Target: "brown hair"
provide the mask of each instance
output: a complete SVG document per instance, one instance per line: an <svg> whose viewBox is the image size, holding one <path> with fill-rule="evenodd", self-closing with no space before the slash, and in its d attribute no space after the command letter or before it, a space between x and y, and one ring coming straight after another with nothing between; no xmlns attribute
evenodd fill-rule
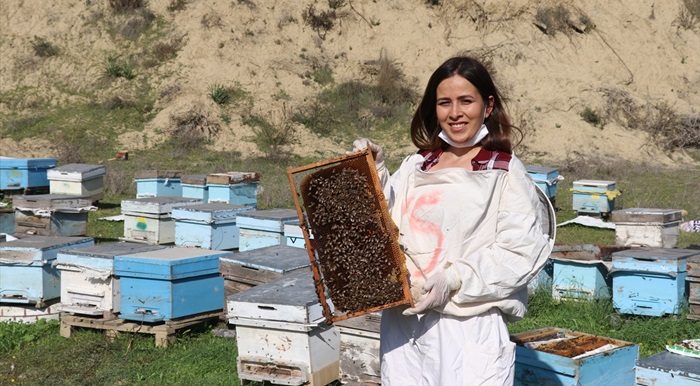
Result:
<svg viewBox="0 0 700 386"><path fill-rule="evenodd" d="M485 66L475 58L468 56L456 56L447 60L434 71L429 80L422 99L413 117L411 124L411 136L413 144L420 149L434 151L447 145L438 136L441 130L436 114L437 92L437 87L443 80L456 75L463 77L476 87L485 103L489 103L489 97L493 97L493 103L491 113L485 121L489 134L481 141L481 145L488 150L496 150L512 153L512 144L510 139L512 130L520 130L511 124L510 119L506 112L502 97Z"/></svg>

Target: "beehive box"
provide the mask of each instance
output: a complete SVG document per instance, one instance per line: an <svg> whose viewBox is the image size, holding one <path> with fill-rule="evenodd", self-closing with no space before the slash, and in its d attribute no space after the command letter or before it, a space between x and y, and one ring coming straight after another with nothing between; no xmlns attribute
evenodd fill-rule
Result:
<svg viewBox="0 0 700 386"><path fill-rule="evenodd" d="M231 254L220 259L220 271L224 279L225 284L226 296L246 290L258 285L263 284L295 271L303 269L309 269L310 262L305 251L288 246L276 245Z"/></svg>
<svg viewBox="0 0 700 386"><path fill-rule="evenodd" d="M674 248L678 246L679 236L679 225L682 219L682 211L677 209L632 208L616 210L612 212L611 219L615 224L616 244L627 246L640 246L664 248Z"/></svg>
<svg viewBox="0 0 700 386"><path fill-rule="evenodd" d="M405 258L398 243L398 230L390 217L371 153L366 150L341 157L287 170L292 191L305 239L318 294L328 323L330 323L400 305L412 303L405 264ZM331 313L331 302L335 311Z"/></svg>
<svg viewBox="0 0 700 386"><path fill-rule="evenodd" d="M511 339L516 345L514 385L561 385L584 386L635 385L635 367L638 356L638 344L554 327L550 327L511 335Z"/></svg>
<svg viewBox="0 0 700 386"><path fill-rule="evenodd" d="M573 194L573 210L580 214L592 214L606 216L615 209L615 202L620 193L616 188L616 182L604 180L579 180L574 182L572 190Z"/></svg>
<svg viewBox="0 0 700 386"><path fill-rule="evenodd" d="M355 383L366 385L381 385L380 352L380 334L381 312L376 312L340 321L334 324L340 333L340 368L341 380L344 384Z"/></svg>
<svg viewBox="0 0 700 386"><path fill-rule="evenodd" d="M0 233L13 234L15 233L15 221L14 208L7 206L9 207L0 207Z"/></svg>
<svg viewBox="0 0 700 386"><path fill-rule="evenodd" d="M528 292L532 294L538 291L546 291L551 294L552 288L553 276L554 264L553 260L548 258L545 264L535 277L528 284Z"/></svg>
<svg viewBox="0 0 700 386"><path fill-rule="evenodd" d="M581 299L590 300L611 296L610 289L613 280L607 275L612 266L612 253L630 248L619 246L609 246L590 244L559 244L554 246L550 258L553 262L552 283L552 296L558 300L577 300Z"/></svg>
<svg viewBox="0 0 700 386"><path fill-rule="evenodd" d="M238 248L240 235L239 228L237 224L237 215L254 210L255 209L249 206L221 203L207 203L173 208L171 215L175 221L175 244L181 246L199 247L204 249L227 250Z"/></svg>
<svg viewBox="0 0 700 386"><path fill-rule="evenodd" d="M700 359L676 354L665 351L639 360L638 359L636 369L636 386L700 386Z"/></svg>
<svg viewBox="0 0 700 386"><path fill-rule="evenodd" d="M686 277L688 257L700 254L700 250L661 248L633 248L613 253L611 274L613 278L613 304L619 313L652 316L661 316L667 314L678 314L685 300Z"/></svg>
<svg viewBox="0 0 700 386"><path fill-rule="evenodd" d="M96 209L92 204L90 198L79 196L56 194L42 194L38 195L13 196L13 205L15 212L15 233L20 233L47 236L83 236L87 234L88 213Z"/></svg>
<svg viewBox="0 0 700 386"><path fill-rule="evenodd" d="M124 216L124 237L120 240L125 241L137 242L149 244L170 244L175 242L175 222L171 215L173 208L200 204L203 202L199 199L176 197L163 196L159 197L147 197L125 200L121 200L121 211Z"/></svg>
<svg viewBox="0 0 700 386"><path fill-rule="evenodd" d="M73 163L47 170L47 177L49 181L50 194L61 194L87 197L91 199L91 202L96 202L103 198L104 192L104 176L106 172L105 166L99 165Z"/></svg>
<svg viewBox="0 0 700 386"><path fill-rule="evenodd" d="M324 323L322 308L315 292L314 279L310 271L303 270L291 273L245 291L240 292L227 297L229 323L235 326L237 336L238 354L237 361L238 375L241 379L262 382L266 381L276 384L299 385L305 384L316 385L325 385L339 379L339 365L340 335L335 327Z"/></svg>
<svg viewBox="0 0 700 386"><path fill-rule="evenodd" d="M157 322L186 317L202 313L224 309L224 286L223 279L219 273L219 259L231 252L215 251L193 248L173 247L151 251L115 256L114 261L115 276L120 279L120 317L129 320L151 322Z"/></svg>
<svg viewBox="0 0 700 386"><path fill-rule="evenodd" d="M65 249L58 252L56 260L56 267L59 271L61 276L61 299L60 311L86 315L110 315L119 313L120 309L119 298L120 298L119 281L114 275L114 256L161 249L166 247L136 243L114 242L76 249Z"/></svg>
<svg viewBox="0 0 700 386"><path fill-rule="evenodd" d="M538 187L542 190L552 203L554 204L558 188L559 174L559 169L557 168L534 165L526 165L526 169L528 173L533 179Z"/></svg>
<svg viewBox="0 0 700 386"><path fill-rule="evenodd" d="M238 215L237 222L240 232L239 251L247 251L273 245L286 245L286 237L284 237L284 225L299 221L297 211L290 209L279 209L258 210L242 213Z"/></svg>
<svg viewBox="0 0 700 386"><path fill-rule="evenodd" d="M257 197L260 174L253 172L229 172L227 173L215 173L207 175L206 180L209 198L209 202L220 202L257 207Z"/></svg>
<svg viewBox="0 0 700 386"><path fill-rule="evenodd" d="M182 197L190 198L194 198L201 199L204 203L208 203L209 198L208 189L206 182L206 174L192 174L188 175L182 175L181 178L182 193Z"/></svg>
<svg viewBox="0 0 700 386"><path fill-rule="evenodd" d="M89 237L30 236L0 244L0 302L6 303L34 304L40 309L49 301L60 298L60 290L61 276L54 264L58 251L62 249L90 247L94 245L94 239Z"/></svg>
<svg viewBox="0 0 700 386"><path fill-rule="evenodd" d="M57 159L53 158L13 158L0 156L0 190L16 191L17 190L32 190L48 194L49 186L47 175L48 170L57 166Z"/></svg>
<svg viewBox="0 0 700 386"><path fill-rule="evenodd" d="M298 217L295 222L286 224L284 224L283 233L286 240L284 245L300 248L306 248L306 241L303 233L299 224ZM310 239L313 239L313 235L309 234Z"/></svg>
<svg viewBox="0 0 700 386"><path fill-rule="evenodd" d="M687 317L690 319L700 320L700 256L694 255L688 258L686 279L688 286L688 299L690 312Z"/></svg>
<svg viewBox="0 0 700 386"><path fill-rule="evenodd" d="M181 175L184 173L179 170L143 170L134 173L134 179L137 189L136 198L155 197L182 197Z"/></svg>

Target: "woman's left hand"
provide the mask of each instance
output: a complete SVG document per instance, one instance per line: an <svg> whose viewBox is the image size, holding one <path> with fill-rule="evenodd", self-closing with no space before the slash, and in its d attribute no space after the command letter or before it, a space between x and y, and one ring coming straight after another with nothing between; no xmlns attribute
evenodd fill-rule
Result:
<svg viewBox="0 0 700 386"><path fill-rule="evenodd" d="M412 308L409 308L403 311L403 315L412 315L425 313L428 310L435 307L442 306L449 300L451 291L447 276L444 272L437 272L426 281L423 286L423 291L427 295Z"/></svg>

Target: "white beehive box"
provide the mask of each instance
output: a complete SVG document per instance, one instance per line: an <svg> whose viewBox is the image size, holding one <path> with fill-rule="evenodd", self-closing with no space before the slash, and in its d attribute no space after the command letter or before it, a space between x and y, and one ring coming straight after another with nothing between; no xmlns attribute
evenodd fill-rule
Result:
<svg viewBox="0 0 700 386"><path fill-rule="evenodd" d="M90 198L93 203L103 198L104 190L104 176L106 172L105 166L101 165L85 164L73 163L47 170L47 177L49 181L50 194L60 194L82 196Z"/></svg>
<svg viewBox="0 0 700 386"><path fill-rule="evenodd" d="M114 276L114 257L121 254L123 255L166 248L162 246L123 242L113 242L77 249L73 248L59 251L57 255L56 266L61 275L61 311L86 315L107 315L120 312L119 301L119 279Z"/></svg>
<svg viewBox="0 0 700 386"><path fill-rule="evenodd" d="M238 353L237 364L239 377L243 380L247 380L290 385L325 385L339 379L339 361L340 339L339 332L331 325L325 324L321 305L315 290L313 276L310 271L298 271L239 293L227 297L227 315L231 324L235 325L237 335Z"/></svg>
<svg viewBox="0 0 700 386"><path fill-rule="evenodd" d="M357 383L365 385L381 385L380 352L380 333L381 311L372 313L342 320L334 324L340 333L340 372L343 383Z"/></svg>
<svg viewBox="0 0 700 386"><path fill-rule="evenodd" d="M151 244L170 244L175 242L175 222L171 215L174 207L181 206L197 205L203 202L198 199L166 196L148 197L126 200L122 200L121 205L121 210L124 217L124 237L120 240Z"/></svg>
<svg viewBox="0 0 700 386"><path fill-rule="evenodd" d="M682 219L682 211L678 209L631 208L627 209L616 210L612 212L611 220L615 223L616 245L627 246L637 246L663 248L674 248L678 246L679 238L679 225Z"/></svg>
<svg viewBox="0 0 700 386"><path fill-rule="evenodd" d="M284 237L286 238L285 245L293 247L302 248L306 248L306 242L301 228L298 220L294 223L290 223L284 224ZM313 239L313 235L310 233L310 239Z"/></svg>
<svg viewBox="0 0 700 386"><path fill-rule="evenodd" d="M45 236L83 236L87 234L88 212L97 209L88 197L58 194L43 194L39 195L25 195L13 197L13 205L15 209L15 233L22 233Z"/></svg>

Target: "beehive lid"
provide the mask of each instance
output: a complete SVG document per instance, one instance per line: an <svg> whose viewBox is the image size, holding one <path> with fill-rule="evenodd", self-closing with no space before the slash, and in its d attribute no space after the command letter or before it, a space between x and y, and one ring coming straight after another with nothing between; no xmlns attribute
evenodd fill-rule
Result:
<svg viewBox="0 0 700 386"><path fill-rule="evenodd" d="M47 178L51 180L65 179L86 180L106 174L106 166L94 164L86 164L73 163L47 170Z"/></svg>
<svg viewBox="0 0 700 386"><path fill-rule="evenodd" d="M555 176L555 174L558 174L559 170L558 168L544 166L536 165L525 165L527 172L533 174L539 174L547 176L547 178L551 178Z"/></svg>
<svg viewBox="0 0 700 386"><path fill-rule="evenodd" d="M84 248L70 249L62 249L57 261L61 262L66 260L66 256L73 255L99 258L112 259L118 255L126 255L138 252L143 252L168 248L167 246L157 245L151 245L139 243L127 242L114 242L110 243L104 243Z"/></svg>
<svg viewBox="0 0 700 386"><path fill-rule="evenodd" d="M265 247L241 252L233 253L220 259L223 262L235 264L259 270L270 271L282 274L301 268L310 266L310 261L307 252L301 248L279 245Z"/></svg>
<svg viewBox="0 0 700 386"><path fill-rule="evenodd" d="M208 222L223 221L228 220L235 221L238 215L242 213L253 211L255 209L251 206L223 203L205 203L203 204L191 205L173 208L171 216L177 220L187 220Z"/></svg>
<svg viewBox="0 0 700 386"><path fill-rule="evenodd" d="M166 280L174 280L214 274L219 274L219 259L231 252L209 250L194 248L175 247L144 252L139 252L127 255L117 255L114 259L115 275L125 277L133 277Z"/></svg>
<svg viewBox="0 0 700 386"><path fill-rule="evenodd" d="M550 256L552 259L589 261L612 261L612 253L632 248L628 246L615 246L592 244L555 244Z"/></svg>
<svg viewBox="0 0 700 386"><path fill-rule="evenodd" d="M579 180L572 183L574 188L581 187L589 187L614 189L616 182L607 180Z"/></svg>
<svg viewBox="0 0 700 386"><path fill-rule="evenodd" d="M224 173L216 173L208 174L206 178L207 184L228 185L244 183L258 183L260 177L257 172L228 172Z"/></svg>
<svg viewBox="0 0 700 386"><path fill-rule="evenodd" d="M92 206L92 200L88 197L77 196L73 195L55 194L41 194L39 195L29 195L13 196L13 206L17 208L39 209L62 210L66 210L84 208Z"/></svg>
<svg viewBox="0 0 700 386"><path fill-rule="evenodd" d="M663 224L677 222L682 219L682 211L679 209L666 209L644 208L629 208L627 209L614 210L611 215L611 220L616 223L659 223Z"/></svg>
<svg viewBox="0 0 700 386"><path fill-rule="evenodd" d="M266 230L282 233L284 228L284 224L291 223L299 220L297 212L291 209L271 209L267 210L257 210L241 213L237 216L237 223L239 227Z"/></svg>
<svg viewBox="0 0 700 386"><path fill-rule="evenodd" d="M190 174L186 175L182 175L181 178L181 183L183 184L200 185L206 185L206 179L207 175L205 174Z"/></svg>
<svg viewBox="0 0 700 386"><path fill-rule="evenodd" d="M42 252L62 248L68 248L82 244L94 245L94 239L90 237L45 236L27 236L0 244L0 260L4 262L10 262L14 260L44 260L48 258Z"/></svg>
<svg viewBox="0 0 700 386"><path fill-rule="evenodd" d="M134 173L134 179L143 179L162 178L166 178L173 179L171 178L179 179L184 172L180 170L159 170L153 169L155 170L144 170L138 171Z"/></svg>
<svg viewBox="0 0 700 386"><path fill-rule="evenodd" d="M632 271L662 273L668 273L674 275L678 272L686 272L688 259L690 257L700 255L700 250L664 248L637 247L613 253L612 259L614 271Z"/></svg>
<svg viewBox="0 0 700 386"><path fill-rule="evenodd" d="M645 368L688 377L694 379L700 379L700 358L696 358L680 355L666 351L638 360L637 365L640 368Z"/></svg>
<svg viewBox="0 0 700 386"><path fill-rule="evenodd" d="M323 318L322 308L316 293L313 276L310 271L300 270L280 277L271 281L231 295L227 297L228 313L229 318L240 318L259 319L300 323L311 323Z"/></svg>
<svg viewBox="0 0 700 386"><path fill-rule="evenodd" d="M156 197L148 197L123 200L121 202L121 209L122 213L141 213L164 214L170 214L175 206L195 205L203 203L202 199L167 196L160 196Z"/></svg>

